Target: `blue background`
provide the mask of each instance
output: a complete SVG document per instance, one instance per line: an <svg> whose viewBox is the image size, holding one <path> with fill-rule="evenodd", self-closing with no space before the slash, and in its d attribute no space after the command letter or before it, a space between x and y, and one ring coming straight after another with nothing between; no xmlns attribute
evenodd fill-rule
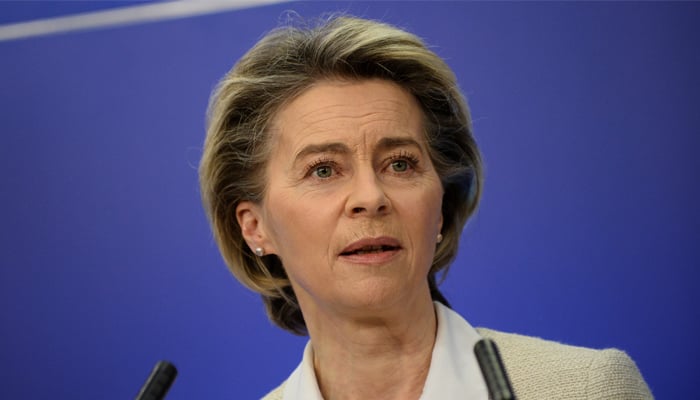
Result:
<svg viewBox="0 0 700 400"><path fill-rule="evenodd" d="M0 398L133 398L157 359L171 359L181 371L168 399L257 399L284 379L298 363L305 340L274 328L265 317L261 301L232 278L219 256L200 205L196 170L204 136L204 114L211 89L236 60L291 9L308 18L339 9L397 24L423 37L453 67L470 102L477 139L485 156L487 178L482 206L465 230L459 255L442 287L455 308L474 325L527 334L584 346L622 348L634 358L657 398L686 398L695 394L700 328L700 272L700 191L698 187L700 127L700 3L318 3L280 4L190 18L0 42L0 302ZM9 3L0 4L1 23L78 12L76 3ZM83 11L124 5L113 3L84 3Z"/></svg>

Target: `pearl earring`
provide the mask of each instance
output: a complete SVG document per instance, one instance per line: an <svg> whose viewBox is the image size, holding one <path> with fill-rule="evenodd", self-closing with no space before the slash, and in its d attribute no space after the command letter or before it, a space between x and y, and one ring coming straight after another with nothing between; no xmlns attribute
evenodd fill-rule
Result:
<svg viewBox="0 0 700 400"><path fill-rule="evenodd" d="M262 257L264 255L264 251L261 247L257 247L254 249L254 253L259 257Z"/></svg>
<svg viewBox="0 0 700 400"><path fill-rule="evenodd" d="M442 234L438 234L437 237L437 242L438 244L442 242L443 238L443 235Z"/></svg>

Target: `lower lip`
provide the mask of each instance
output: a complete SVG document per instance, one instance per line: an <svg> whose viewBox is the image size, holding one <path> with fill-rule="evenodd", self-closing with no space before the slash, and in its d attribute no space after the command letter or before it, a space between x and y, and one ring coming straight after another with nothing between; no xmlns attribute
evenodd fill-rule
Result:
<svg viewBox="0 0 700 400"><path fill-rule="evenodd" d="M395 250L376 252L366 253L362 254L342 255L339 257L344 261L357 264L366 264L370 265L372 264L377 265L386 263L394 259L401 249L397 249Z"/></svg>

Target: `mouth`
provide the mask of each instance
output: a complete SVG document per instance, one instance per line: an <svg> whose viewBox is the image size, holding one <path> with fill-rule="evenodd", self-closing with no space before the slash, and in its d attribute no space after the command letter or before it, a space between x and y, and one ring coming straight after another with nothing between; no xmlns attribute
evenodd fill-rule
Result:
<svg viewBox="0 0 700 400"><path fill-rule="evenodd" d="M345 251L340 254L342 256L358 255L375 253L379 253L389 251L394 251L399 249L399 247L391 246L386 246L380 245L382 246L367 246L357 249L349 251Z"/></svg>
<svg viewBox="0 0 700 400"><path fill-rule="evenodd" d="M399 251L402 248L398 240L390 237L379 237L377 238L368 238L359 240L349 245L341 251L340 256L355 259L371 257L375 258L382 255L392 255Z"/></svg>

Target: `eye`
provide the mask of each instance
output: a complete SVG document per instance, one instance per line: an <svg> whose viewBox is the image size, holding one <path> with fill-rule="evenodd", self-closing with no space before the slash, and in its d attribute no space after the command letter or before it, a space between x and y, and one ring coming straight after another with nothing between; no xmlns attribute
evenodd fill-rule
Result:
<svg viewBox="0 0 700 400"><path fill-rule="evenodd" d="M324 157L310 163L305 169L304 177L307 178L326 180L334 178L339 174L341 170L336 162L330 159Z"/></svg>
<svg viewBox="0 0 700 400"><path fill-rule="evenodd" d="M397 172L404 172L408 170L409 166L409 165L408 161L401 159L397 160L395 160L391 162L391 166L394 171Z"/></svg>
<svg viewBox="0 0 700 400"><path fill-rule="evenodd" d="M333 168L329 165L321 165L314 168L313 175L314 175L319 178L328 178L332 176L333 174Z"/></svg>
<svg viewBox="0 0 700 400"><path fill-rule="evenodd" d="M389 169L388 173L389 172L402 175L410 174L410 172L416 169L420 160L415 156L408 152L402 151L399 153L391 156L388 161L389 163L387 167Z"/></svg>

